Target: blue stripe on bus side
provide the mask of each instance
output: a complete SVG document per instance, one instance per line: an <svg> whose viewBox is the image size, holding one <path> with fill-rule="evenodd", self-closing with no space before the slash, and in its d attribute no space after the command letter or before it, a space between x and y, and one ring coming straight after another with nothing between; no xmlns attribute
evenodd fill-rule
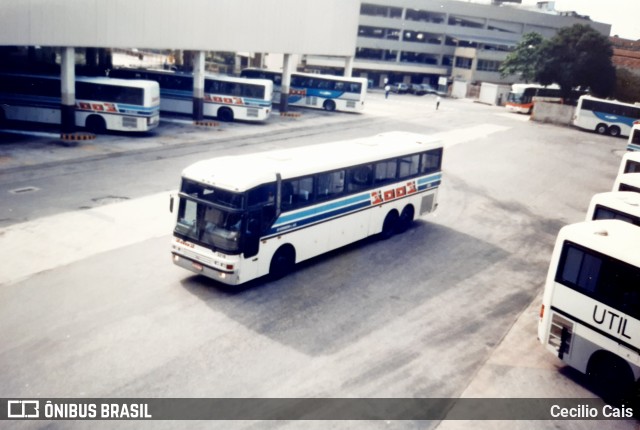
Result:
<svg viewBox="0 0 640 430"><path fill-rule="evenodd" d="M626 117L610 114L593 111L594 115L601 120L608 122L617 123L621 123L626 125L632 128L634 121L639 120L636 118L632 118Z"/></svg>
<svg viewBox="0 0 640 430"><path fill-rule="evenodd" d="M56 97L34 96L7 96L0 93L0 103L5 103L9 105L35 107L57 109L61 109L61 99ZM153 116L159 114L160 106L146 107L135 105L129 105L113 103L118 112L110 112L91 109L84 109L77 107L77 111L94 111L103 114L120 114L140 116ZM84 103L91 104L92 101L76 99L76 103ZM95 101L94 103L104 103Z"/></svg>
<svg viewBox="0 0 640 430"><path fill-rule="evenodd" d="M630 151L640 151L640 145L638 144L629 143L627 147L627 150Z"/></svg>

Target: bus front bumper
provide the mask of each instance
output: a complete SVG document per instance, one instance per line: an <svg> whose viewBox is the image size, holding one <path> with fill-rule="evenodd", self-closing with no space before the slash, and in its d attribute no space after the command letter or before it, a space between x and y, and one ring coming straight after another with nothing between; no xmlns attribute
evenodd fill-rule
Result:
<svg viewBox="0 0 640 430"><path fill-rule="evenodd" d="M232 271L230 272L217 269L201 263L179 254L172 252L172 259L175 264L194 273L203 275L207 277L228 285L236 285L241 284L237 273Z"/></svg>

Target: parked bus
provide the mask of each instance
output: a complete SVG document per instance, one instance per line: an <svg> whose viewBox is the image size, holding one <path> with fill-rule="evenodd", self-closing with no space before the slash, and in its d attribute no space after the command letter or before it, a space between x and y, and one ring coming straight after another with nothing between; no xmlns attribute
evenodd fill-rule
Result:
<svg viewBox="0 0 640 430"><path fill-rule="evenodd" d="M75 124L80 127L84 127L93 132L100 133L106 130L115 131L130 131L143 132L155 128L159 123L159 109L160 97L158 83L141 80L132 81L99 77L75 77ZM2 73L0 77L0 124L11 122L23 122L53 124L61 124L61 83L60 76Z"/></svg>
<svg viewBox="0 0 640 430"><path fill-rule="evenodd" d="M617 176L613 187L613 191L631 191L636 193L640 193L640 173L625 173Z"/></svg>
<svg viewBox="0 0 640 430"><path fill-rule="evenodd" d="M215 117L222 121L230 122L235 120L250 121L265 121L269 116L272 109L272 99L273 86L272 82L267 80L255 80L221 75L205 74L203 115L207 117ZM193 115L193 75L189 73L180 73L171 71L118 68L110 71L109 75L124 78L146 79L156 81L160 86L161 100L160 109L164 112Z"/></svg>
<svg viewBox="0 0 640 430"><path fill-rule="evenodd" d="M600 134L608 134L612 136L629 136L634 122L640 120L640 105L624 103L612 100L601 99L585 95L579 98L573 120L574 126L584 129L595 131Z"/></svg>
<svg viewBox="0 0 640 430"><path fill-rule="evenodd" d="M601 393L606 400L629 393L640 376L640 254L637 247L640 242L640 228L631 224L617 220L602 220L578 223L563 227L559 233L552 256L545 286L538 328L538 338L546 349L558 356L564 363L591 377L607 391Z"/></svg>
<svg viewBox="0 0 640 430"><path fill-rule="evenodd" d="M631 151L624 154L620 166L619 170L618 175L621 175L627 173L640 173L640 152Z"/></svg>
<svg viewBox="0 0 640 430"><path fill-rule="evenodd" d="M513 84L510 92L509 92L505 106L508 111L527 114L531 114L533 110L534 102L537 101L557 103L563 103L563 99L560 87L556 85L544 86L537 84Z"/></svg>
<svg viewBox="0 0 640 430"><path fill-rule="evenodd" d="M609 219L618 219L635 225L640 226L640 194L628 191L616 191L596 194L592 197L586 217L586 221L592 220Z"/></svg>
<svg viewBox="0 0 640 430"><path fill-rule="evenodd" d="M627 148L628 151L640 151L640 121L636 121L633 126L629 135L628 143Z"/></svg>
<svg viewBox="0 0 640 430"><path fill-rule="evenodd" d="M240 284L267 274L276 279L291 271L295 264L375 234L386 238L405 230L417 216L425 215L436 210L438 191L442 176L441 169L443 146L425 136L402 132L391 132L367 138L244 155L221 157L195 163L183 171L177 207L172 197L171 207L177 213L171 254L176 265L227 284Z"/></svg>
<svg viewBox="0 0 640 430"><path fill-rule="evenodd" d="M368 83L366 78L353 78L329 75L298 73L292 73L288 103L291 105L322 109L329 111L363 111ZM273 102L280 104L282 72L259 69L243 69L240 76L255 79L270 79L274 84Z"/></svg>

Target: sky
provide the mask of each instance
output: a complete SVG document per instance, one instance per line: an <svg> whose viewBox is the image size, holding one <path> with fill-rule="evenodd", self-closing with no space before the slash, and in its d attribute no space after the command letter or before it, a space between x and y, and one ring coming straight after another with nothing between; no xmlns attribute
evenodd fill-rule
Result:
<svg viewBox="0 0 640 430"><path fill-rule="evenodd" d="M588 15L594 21L611 24L611 36L617 35L623 38L635 40L640 40L640 0L555 0L555 9L559 11L575 11L582 15ZM523 5L535 5L538 0L523 0Z"/></svg>

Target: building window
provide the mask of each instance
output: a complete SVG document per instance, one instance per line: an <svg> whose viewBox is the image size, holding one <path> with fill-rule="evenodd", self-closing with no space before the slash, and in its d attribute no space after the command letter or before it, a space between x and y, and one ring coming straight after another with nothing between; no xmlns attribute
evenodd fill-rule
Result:
<svg viewBox="0 0 640 430"><path fill-rule="evenodd" d="M501 62L497 61L487 60L479 60L478 63L477 70L482 71L497 72L499 69Z"/></svg>
<svg viewBox="0 0 640 430"><path fill-rule="evenodd" d="M374 16L392 18L401 18L402 14L402 8L382 6L363 3L361 5L361 9L360 14L367 16Z"/></svg>
<svg viewBox="0 0 640 430"><path fill-rule="evenodd" d="M456 57L455 60L455 67L458 68L467 69L471 69L473 60L469 58L461 57Z"/></svg>

